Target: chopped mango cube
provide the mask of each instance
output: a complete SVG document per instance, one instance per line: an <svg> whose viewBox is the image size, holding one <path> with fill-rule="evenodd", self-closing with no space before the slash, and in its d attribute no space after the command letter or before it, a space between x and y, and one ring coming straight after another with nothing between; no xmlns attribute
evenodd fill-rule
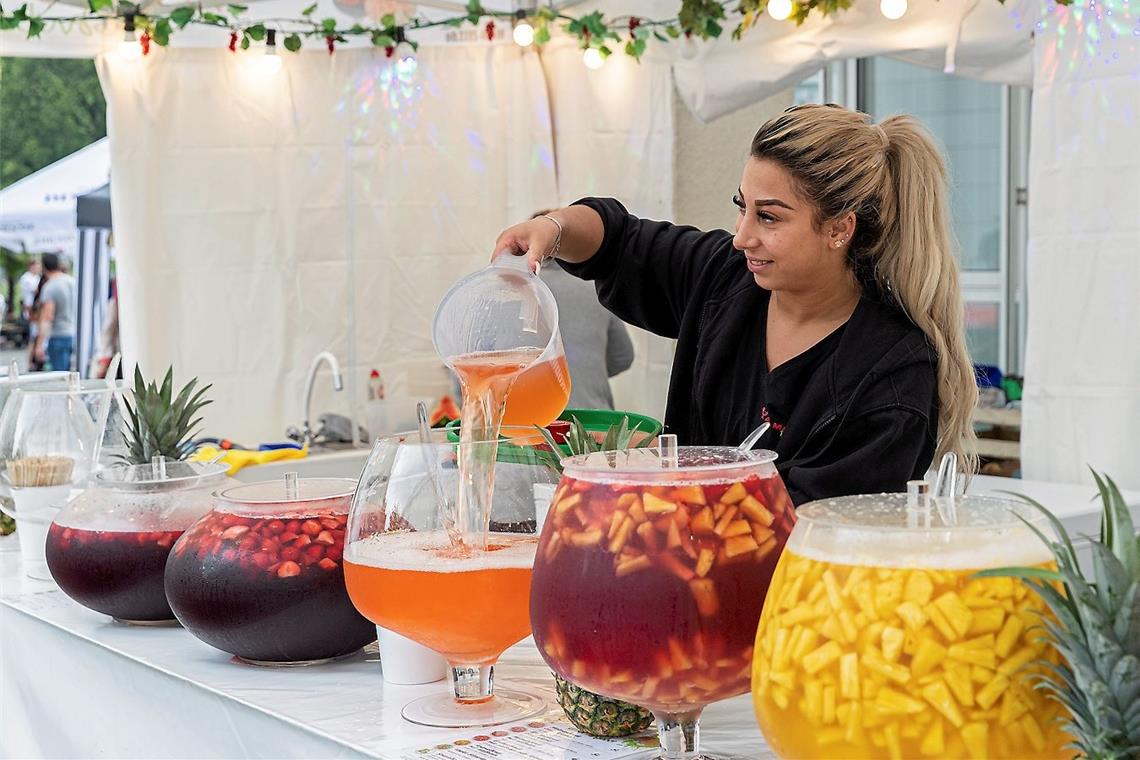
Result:
<svg viewBox="0 0 1140 760"><path fill-rule="evenodd" d="M747 490L741 481L732 484L726 492L720 497L720 501L725 504L736 504L749 495Z"/></svg>

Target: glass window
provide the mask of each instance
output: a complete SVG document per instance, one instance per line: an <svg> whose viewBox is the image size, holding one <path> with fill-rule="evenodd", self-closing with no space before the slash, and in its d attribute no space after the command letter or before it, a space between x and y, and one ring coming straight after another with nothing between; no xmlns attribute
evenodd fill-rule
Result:
<svg viewBox="0 0 1140 760"><path fill-rule="evenodd" d="M960 248L962 268L968 271L997 271L1001 269L1002 212L1004 171L1002 151L1003 137L1002 105L1004 94L1001 85L973 81L886 58L871 58L863 62L862 108L878 120L897 113L911 114L923 121L944 146L948 160L952 184L951 205L954 232Z"/></svg>
<svg viewBox="0 0 1140 760"><path fill-rule="evenodd" d="M822 69L803 80L796 85L793 91L793 104L798 105L812 103L824 103L824 72Z"/></svg>
<svg viewBox="0 0 1140 760"><path fill-rule="evenodd" d="M972 361L977 364L985 364L1003 367L1001 354L1001 304L997 302L974 302L968 301L965 305L965 317L967 346Z"/></svg>

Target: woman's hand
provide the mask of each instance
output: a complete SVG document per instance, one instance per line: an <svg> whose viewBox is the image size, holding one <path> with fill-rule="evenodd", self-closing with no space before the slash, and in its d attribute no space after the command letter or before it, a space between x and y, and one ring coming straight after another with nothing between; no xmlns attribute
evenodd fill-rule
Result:
<svg viewBox="0 0 1140 760"><path fill-rule="evenodd" d="M492 259L503 253L526 257L532 271L537 274L540 263L554 256L561 229L551 218L538 217L513 226L502 232L497 238Z"/></svg>

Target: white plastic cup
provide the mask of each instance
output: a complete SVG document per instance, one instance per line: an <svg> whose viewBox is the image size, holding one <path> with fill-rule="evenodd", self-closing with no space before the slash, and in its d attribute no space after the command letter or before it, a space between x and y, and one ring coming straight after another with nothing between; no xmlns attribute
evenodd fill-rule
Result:
<svg viewBox="0 0 1140 760"><path fill-rule="evenodd" d="M392 684L405 685L427 684L439 681L447 676L447 662L443 657L434 651L404 636L377 626L380 659L384 680Z"/></svg>
<svg viewBox="0 0 1140 760"><path fill-rule="evenodd" d="M66 483L57 486L10 488L15 507L16 533L19 539L22 566L26 575L35 579L52 580L46 561L46 543L49 527L70 496L71 484Z"/></svg>
<svg viewBox="0 0 1140 760"><path fill-rule="evenodd" d="M546 516L552 504L553 499L557 489L557 484L535 483L533 487L534 501L536 517L536 533L541 535L543 528Z"/></svg>

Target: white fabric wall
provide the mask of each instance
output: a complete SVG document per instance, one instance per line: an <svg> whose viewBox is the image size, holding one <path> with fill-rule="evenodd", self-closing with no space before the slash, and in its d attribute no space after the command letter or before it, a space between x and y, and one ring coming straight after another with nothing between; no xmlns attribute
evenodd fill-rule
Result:
<svg viewBox="0 0 1140 760"><path fill-rule="evenodd" d="M673 88L669 60L657 45L639 64L623 55L612 55L601 70L591 71L582 64L582 54L572 42L562 38L545 47L542 58L550 94L558 173L558 199L561 206L587 195L600 195L619 198L633 214L656 219L673 219ZM616 408L663 418L674 342L630 326L636 357L632 368L611 381Z"/></svg>
<svg viewBox="0 0 1140 760"><path fill-rule="evenodd" d="M1140 107L1140 49L1132 33L1140 20L1140 10L1123 0L1112 0L1095 10L1049 6L1037 35L1030 163L1027 346L1022 453L1024 477L1051 481L1091 481L1086 465L1108 471L1122 487L1140 488L1140 298Z"/></svg>
<svg viewBox="0 0 1140 760"><path fill-rule="evenodd" d="M506 44L421 48L416 77L400 79L383 56L368 50L290 55L278 75L267 75L257 67L258 55L235 56L224 50L159 49L139 62L103 55L97 62L107 101L114 173L113 193L124 355L155 375L173 361L181 381L193 374L215 384L205 431L249 443L282 439L286 425L300 423L302 386L310 359L321 350L332 350L349 372L345 393L333 395L327 378L319 382L313 410L349 412L349 400L362 401L368 369L381 369L390 393L442 391L447 379L431 345L430 324L435 305L452 280L485 264L497 232L535 207L554 204L556 194L547 97L537 54Z"/></svg>

